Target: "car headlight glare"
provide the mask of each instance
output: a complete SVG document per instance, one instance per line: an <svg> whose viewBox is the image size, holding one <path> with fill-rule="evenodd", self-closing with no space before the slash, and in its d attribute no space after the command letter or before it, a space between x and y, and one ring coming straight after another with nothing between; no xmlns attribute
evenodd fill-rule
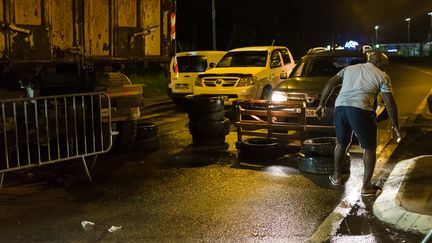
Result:
<svg viewBox="0 0 432 243"><path fill-rule="evenodd" d="M202 87L203 85L203 79L199 77L195 80L195 86L199 86Z"/></svg>
<svg viewBox="0 0 432 243"><path fill-rule="evenodd" d="M237 87L250 86L254 85L256 80L256 77L254 76L246 76L248 77L243 77L239 79L237 86Z"/></svg>
<svg viewBox="0 0 432 243"><path fill-rule="evenodd" d="M287 101L288 99L288 97L286 93L285 92L277 91L273 91L271 96L271 100L274 101Z"/></svg>

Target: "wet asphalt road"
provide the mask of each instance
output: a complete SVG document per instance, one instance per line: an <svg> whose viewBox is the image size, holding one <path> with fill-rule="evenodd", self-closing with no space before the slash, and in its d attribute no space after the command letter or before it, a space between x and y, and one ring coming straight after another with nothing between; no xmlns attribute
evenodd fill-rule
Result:
<svg viewBox="0 0 432 243"><path fill-rule="evenodd" d="M79 164L67 166L52 166L49 170L54 176L46 175L46 168L35 171L33 177L23 179L18 185L11 179L9 185L0 191L0 238L2 242L167 242L223 241L240 242L260 241L305 242L314 237L318 229L336 207L349 212L342 223L336 221L337 234L353 236L352 232L360 225L363 229L353 234L362 236L362 242L380 242L380 234L391 234L381 239L410 240L405 234L384 228L375 235L367 228L374 224L362 224L367 219L367 203L357 208L349 204L343 205L344 200L360 187L363 169L359 154L354 151L352 157L351 175L345 186L340 188L330 186L325 176L306 175L298 171L295 156L283 158L270 164L238 164L235 149L236 133L232 131L226 139L230 148L220 151L198 150L191 146L191 138L187 128L187 115L178 110L164 115L148 118L159 124L161 137L161 149L150 153L133 152L119 156L101 156L93 172L94 182L88 183ZM396 90L406 90L406 81L402 75L410 74L410 92L423 93L428 84L417 80L431 76L424 72L410 71L410 67L402 66L394 70L398 77L392 79ZM400 106L402 117L406 120L413 119L412 111L421 101L420 94L406 99L406 92L395 92L397 101L403 100L404 104ZM95 226L86 230L80 225L83 220L94 222ZM359 223L350 216L359 215L359 211L366 215ZM112 226L122 226L120 230L111 233L106 230ZM386 143L388 139L384 128L381 144ZM380 165L384 171L389 170L388 165ZM378 178L385 179L385 173L379 173ZM336 242L340 235L332 238Z"/></svg>

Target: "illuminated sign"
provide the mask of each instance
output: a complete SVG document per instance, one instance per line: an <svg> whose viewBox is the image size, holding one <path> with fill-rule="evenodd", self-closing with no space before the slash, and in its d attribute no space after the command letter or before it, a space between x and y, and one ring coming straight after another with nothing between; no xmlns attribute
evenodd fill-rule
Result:
<svg viewBox="0 0 432 243"><path fill-rule="evenodd" d="M359 45L358 42L350 40L351 41L346 42L344 47L347 49L356 49L358 46Z"/></svg>

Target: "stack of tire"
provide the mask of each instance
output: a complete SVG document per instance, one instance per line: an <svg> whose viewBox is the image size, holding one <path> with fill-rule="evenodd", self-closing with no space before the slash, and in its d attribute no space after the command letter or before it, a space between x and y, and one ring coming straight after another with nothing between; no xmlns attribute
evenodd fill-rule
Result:
<svg viewBox="0 0 432 243"><path fill-rule="evenodd" d="M156 124L149 122L145 122L143 121L138 123L136 137L134 148L135 151L152 151L158 149L160 145L160 141L158 133L158 128Z"/></svg>
<svg viewBox="0 0 432 243"><path fill-rule="evenodd" d="M316 174L332 174L334 170L334 150L336 146L337 142L336 137L318 137L316 138L311 138L303 141L302 145L302 149L304 156L299 156L298 166L299 170L309 173ZM341 170L344 175L350 173L350 167L351 161L350 156L348 153L344 162L341 166Z"/></svg>
<svg viewBox="0 0 432 243"><path fill-rule="evenodd" d="M187 97L186 104L189 120L189 131L192 136L193 145L198 146L225 146L225 136L230 132L230 122L228 118L225 118L224 106L224 102L223 98L219 96L203 95L191 95Z"/></svg>

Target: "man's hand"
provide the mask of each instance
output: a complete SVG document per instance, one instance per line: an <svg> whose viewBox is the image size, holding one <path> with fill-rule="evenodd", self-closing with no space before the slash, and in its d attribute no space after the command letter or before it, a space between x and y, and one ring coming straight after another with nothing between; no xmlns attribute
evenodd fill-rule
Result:
<svg viewBox="0 0 432 243"><path fill-rule="evenodd" d="M322 118L325 117L325 113L326 111L325 106L319 105L316 110L316 114L319 120L320 119Z"/></svg>

